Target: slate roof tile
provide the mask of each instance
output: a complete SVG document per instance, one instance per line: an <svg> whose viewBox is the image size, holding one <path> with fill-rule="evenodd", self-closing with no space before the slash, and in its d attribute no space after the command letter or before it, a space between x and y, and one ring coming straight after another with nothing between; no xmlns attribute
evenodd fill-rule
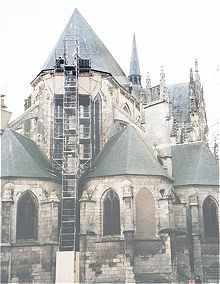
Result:
<svg viewBox="0 0 220 284"><path fill-rule="evenodd" d="M69 62L67 63L71 64L73 60L74 50L74 44L77 39L79 43L79 54L82 59L91 59L91 67L96 70L110 73L119 83L123 84L127 84L127 78L125 74L117 62L90 26L77 9L75 9L69 21L59 39L46 61L42 70L54 68L55 62L55 58L59 56L63 56L64 52L64 41L65 43L65 52Z"/></svg>
<svg viewBox="0 0 220 284"><path fill-rule="evenodd" d="M38 146L31 140L16 132L11 129L5 129L1 137L1 177L22 177L39 178L43 178L54 179L55 175L51 171L51 165L47 159L40 150Z"/></svg>
<svg viewBox="0 0 220 284"><path fill-rule="evenodd" d="M134 175L157 176L163 176L168 177L164 169L154 157L150 149L142 138L133 127L129 126L112 137L109 141L104 147L102 151L96 159L92 168L86 177L114 176L123 175Z"/></svg>

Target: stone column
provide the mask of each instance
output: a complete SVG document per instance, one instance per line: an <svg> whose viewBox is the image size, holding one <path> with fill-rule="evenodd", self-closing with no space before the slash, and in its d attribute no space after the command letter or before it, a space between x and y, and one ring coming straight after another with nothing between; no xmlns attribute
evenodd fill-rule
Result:
<svg viewBox="0 0 220 284"><path fill-rule="evenodd" d="M173 210L172 206L173 206L171 198L169 194L165 194L165 192L161 191L161 197L158 201L159 213L159 222L158 226L159 230L159 235L162 241L163 241L164 249L164 253L169 256L170 262L170 279L172 279L172 284L173 282L177 283L177 263L175 247L175 232L174 217Z"/></svg>
<svg viewBox="0 0 220 284"><path fill-rule="evenodd" d="M92 194L91 190L86 190L83 194L80 201L80 260L80 280L84 283L88 283L92 282L95 274L90 266L90 264L94 262L94 255L96 243L97 235L97 230L95 220L96 201L92 199Z"/></svg>
<svg viewBox="0 0 220 284"><path fill-rule="evenodd" d="M191 218L191 225L192 241L193 267L192 271L194 274L194 276L200 276L201 279L203 279L202 259L201 244L201 238L200 225L199 210L198 197L195 195L193 195L189 197L189 202Z"/></svg>
<svg viewBox="0 0 220 284"><path fill-rule="evenodd" d="M14 203L13 197L14 191L14 184L10 183L8 183L4 186L3 190L1 202L1 211L0 213L3 218L2 217L1 230L1 243L10 243L11 241L11 233L12 227L11 229L12 221L12 207Z"/></svg>
<svg viewBox="0 0 220 284"><path fill-rule="evenodd" d="M55 190L53 190L46 199L41 202L41 206L40 213L41 221L39 224L39 237L42 242L49 242L58 243L59 237L58 227L59 211L59 200L58 198Z"/></svg>
<svg viewBox="0 0 220 284"><path fill-rule="evenodd" d="M134 229L134 213L133 194L133 189L129 182L126 182L123 186L123 230L125 242L125 251L126 255L130 258L131 261L133 261L133 249Z"/></svg>
<svg viewBox="0 0 220 284"><path fill-rule="evenodd" d="M125 273L125 283L135 283L134 272L133 273L134 253L134 214L133 189L130 183L131 182L125 182L123 186L123 231L124 235L125 263L125 267L124 265Z"/></svg>
<svg viewBox="0 0 220 284"><path fill-rule="evenodd" d="M9 283L12 283L11 274L11 258L12 250L11 252L12 232L12 228L15 232L15 228L13 228L12 227L12 211L14 203L13 197L14 193L14 184L10 183L6 183L8 184L5 184L2 190L0 209L1 223L0 221L1 226L0 233L0 242L3 246L5 245L7 246L1 248L2 264L2 269L4 266L4 261L5 263L5 267Z"/></svg>

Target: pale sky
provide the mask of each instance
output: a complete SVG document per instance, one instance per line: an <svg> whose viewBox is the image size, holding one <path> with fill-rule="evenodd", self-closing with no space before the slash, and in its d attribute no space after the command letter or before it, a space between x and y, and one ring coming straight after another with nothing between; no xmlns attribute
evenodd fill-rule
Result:
<svg viewBox="0 0 220 284"><path fill-rule="evenodd" d="M95 31L118 62L124 71L128 74L133 32L137 33L136 37L142 76L142 84L145 85L146 72L150 72L153 85L159 82L160 65L164 65L168 84L186 82L189 78L189 69L194 66L194 59L198 59L201 80L203 84L209 125L213 125L219 117L220 99L220 40L219 36L220 20L220 0L144 0L128 1L75 0L1 0L0 7L0 32L1 44L0 93L7 95L7 104L10 110L14 113L13 118L22 113L24 100L31 92L30 83L39 72L47 57L73 12L74 8L78 9Z"/></svg>

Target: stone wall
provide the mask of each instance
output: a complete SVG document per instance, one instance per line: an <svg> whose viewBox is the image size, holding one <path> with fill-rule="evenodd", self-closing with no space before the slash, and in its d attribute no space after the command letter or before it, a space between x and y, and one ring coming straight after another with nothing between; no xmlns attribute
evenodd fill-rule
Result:
<svg viewBox="0 0 220 284"><path fill-rule="evenodd" d="M161 198L160 190L164 189L166 197L170 188L170 183L168 179L159 177L123 176L98 178L88 181L84 186L83 194L81 198L81 233L84 233L81 237L81 276L83 280L92 283L103 283L111 281L113 283L121 283L128 282L134 283L136 275L141 275L146 273L155 275L161 273L165 279L169 278L172 272L170 245L170 238L165 234L162 239L159 231L163 223L160 219L163 214L166 213L164 218L168 220L164 224L169 227L169 203L167 199L163 200L163 207L159 201ZM103 219L103 206L102 208L103 197L109 189L113 190L119 195L120 205L121 235L115 235L103 236L102 225ZM139 204L144 211L148 212L146 218L148 222L143 224L143 216L137 213L137 207ZM140 205L137 201L140 192L146 193L147 199L140 200ZM134 240L131 233L131 238L126 240L125 233L134 230ZM138 223L147 229L136 234L138 228Z"/></svg>
<svg viewBox="0 0 220 284"><path fill-rule="evenodd" d="M166 220L169 220L168 204L167 199L164 203L163 207L161 209L158 201L161 197L160 192L161 188L165 190L165 196L170 189L170 182L168 179L160 177L153 177L131 176L115 176L113 177L97 178L87 182L83 188L83 194L81 200L81 220L84 220L81 223L81 231L85 232L87 229L90 230L93 228L93 233L97 234L98 236L102 236L102 200L105 193L110 188L114 190L118 195L120 200L120 204L121 234L122 234L125 228L126 223L126 219L129 217L128 214L132 215L130 219L131 221L136 218L136 209L135 200L138 192L141 190L149 191L152 195L152 201L154 202L155 210L154 214L155 218L155 230L154 238L158 238L159 226L161 222L160 217L161 219L166 209ZM124 198L123 200L124 191L126 187L131 187L133 192L133 206L129 214L126 210L126 206ZM127 212L125 217L124 212ZM136 226L135 221L133 226ZM166 226L170 225L166 223Z"/></svg>
<svg viewBox="0 0 220 284"><path fill-rule="evenodd" d="M36 283L53 283L55 280L55 262L56 256L55 254L58 248L58 219L60 187L56 182L47 180L39 180L23 178L18 178L16 179L2 179L1 200L2 228L1 237L1 257L4 261L1 263L2 277L2 281L9 282L13 282L32 283L33 280ZM28 191L35 195L38 205L38 220L37 229L38 235L36 240L28 240L16 239L16 226L17 204L21 195Z"/></svg>
<svg viewBox="0 0 220 284"><path fill-rule="evenodd" d="M28 136L36 143L47 156L49 158L51 158L53 144L54 96L56 94L60 95L64 94L64 78L63 73L46 72L40 74L32 83L33 91L30 97L31 105L22 115L10 123L11 127L19 132ZM79 95L91 96L92 100L99 94L102 102L101 129L101 146L103 146L114 133L115 128L118 121L124 122L139 127L141 123L140 118L141 114L140 106L135 99L131 98L126 90L123 88L110 76L105 75L99 72L93 71L89 73L81 74L79 80ZM130 111L125 111L125 107Z"/></svg>
<svg viewBox="0 0 220 284"><path fill-rule="evenodd" d="M187 274L191 271L193 275L199 275L202 280L206 283L212 283L212 281L218 281L219 275L217 267L219 267L219 240L206 239L204 232L203 204L203 201L209 196L215 199L217 203L219 202L218 187L214 186L195 185L196 186L177 187L175 190L177 194L182 201L185 205L188 213L187 214L190 221L187 226L189 235L184 241L185 245L178 246L178 261L181 262L180 265L182 271ZM188 262L186 257L188 253L190 259L189 268L187 268Z"/></svg>
<svg viewBox="0 0 220 284"><path fill-rule="evenodd" d="M2 277L5 277L5 283L7 283L6 280L11 283L18 283L16 282L25 283L53 283L55 280L55 264L57 245L42 245L34 243L27 244L23 244L10 246L6 246L1 248L1 256L4 260L1 268L4 273L5 270L5 275Z"/></svg>

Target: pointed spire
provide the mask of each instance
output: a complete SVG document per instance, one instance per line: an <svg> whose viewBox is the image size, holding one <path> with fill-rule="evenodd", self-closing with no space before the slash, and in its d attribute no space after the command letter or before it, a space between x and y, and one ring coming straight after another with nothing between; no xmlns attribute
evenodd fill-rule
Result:
<svg viewBox="0 0 220 284"><path fill-rule="evenodd" d="M141 85L141 79L139 63L137 48L136 43L135 33L134 32L132 46L132 50L130 64L129 80L131 81L133 85Z"/></svg>
<svg viewBox="0 0 220 284"><path fill-rule="evenodd" d="M130 76L133 75L140 75L140 71L138 55L137 50L136 41L135 32L133 36L132 51L130 63L130 70L129 74Z"/></svg>

